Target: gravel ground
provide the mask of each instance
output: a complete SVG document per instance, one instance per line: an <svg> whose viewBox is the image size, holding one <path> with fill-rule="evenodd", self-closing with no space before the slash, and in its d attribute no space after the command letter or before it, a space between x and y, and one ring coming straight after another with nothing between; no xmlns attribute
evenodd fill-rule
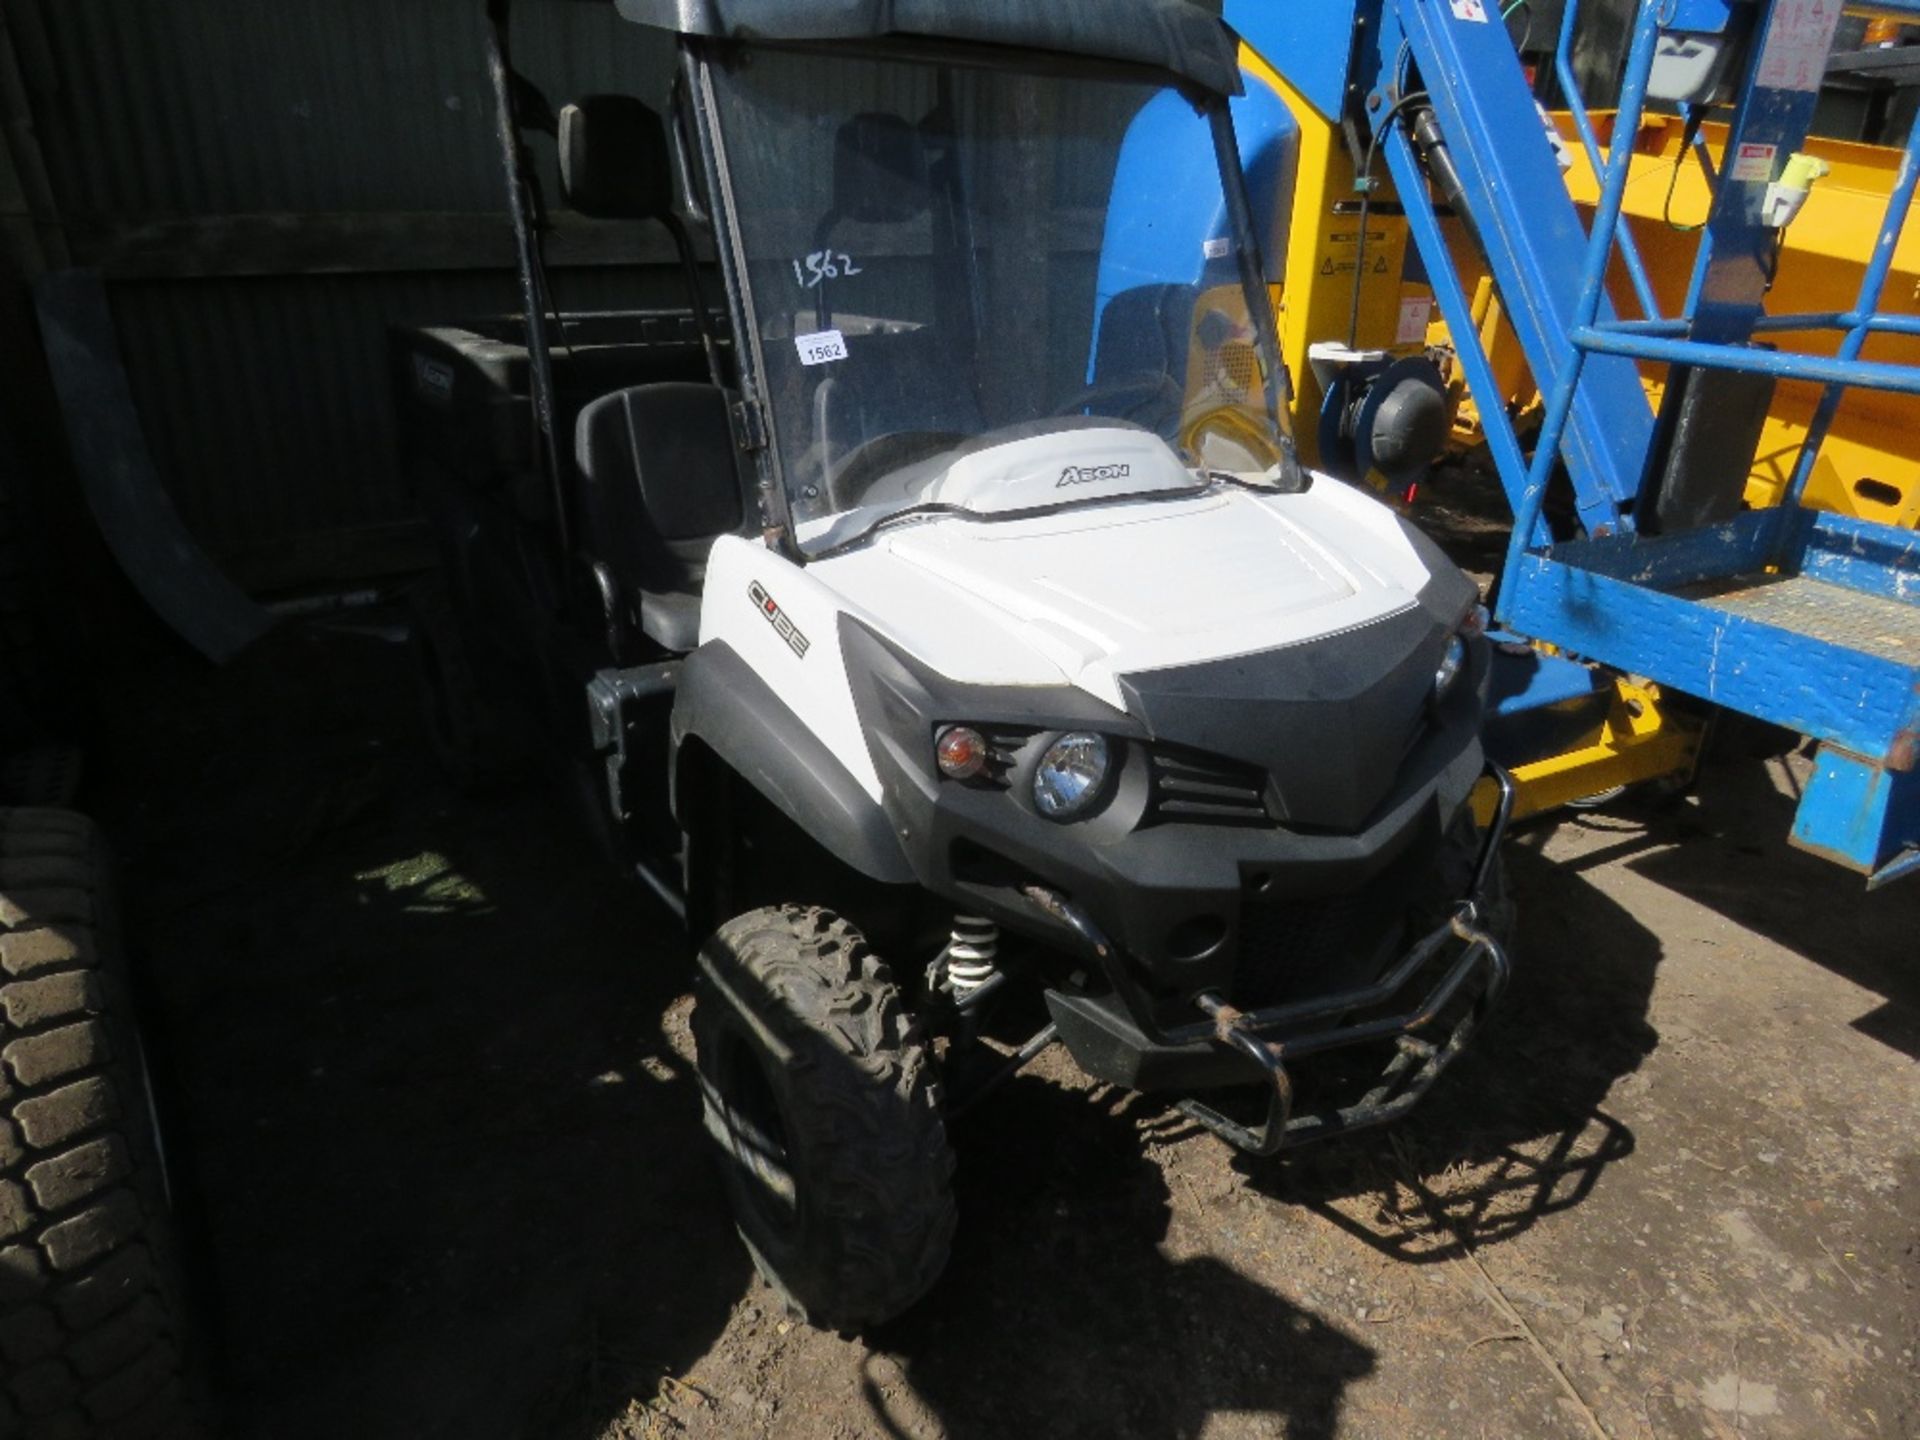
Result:
<svg viewBox="0 0 1920 1440"><path fill-rule="evenodd" d="M1514 838L1510 865L1521 916L1516 979L1500 1023L1403 1126L1264 1164L1245 1162L1159 1104L1089 1085L1054 1051L959 1126L961 1228L948 1275L918 1310L862 1341L817 1333L785 1321L734 1239L701 1139L689 1056L684 950L664 912L608 875L571 817L538 785L463 801L433 777L414 729L405 653L378 613L361 626L295 626L224 674L156 660L128 689L127 732L96 764L90 800L120 843L171 1080L231 1433L247 1437L1106 1437L1920 1436L1920 882L1865 896L1857 879L1784 845L1800 759L1723 745L1692 798L1535 823Z"/></svg>

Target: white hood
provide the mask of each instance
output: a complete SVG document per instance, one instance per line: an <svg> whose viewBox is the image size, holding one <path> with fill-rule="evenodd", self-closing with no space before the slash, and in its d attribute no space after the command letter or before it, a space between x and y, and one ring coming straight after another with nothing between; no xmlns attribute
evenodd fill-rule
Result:
<svg viewBox="0 0 1920 1440"><path fill-rule="evenodd" d="M881 533L870 546L816 566L814 571L885 633L952 679L975 683L1076 685L1113 705L1124 706L1116 677L1293 645L1357 627L1411 606L1429 573L1389 510L1337 481L1321 480L1303 495L1270 495L1220 487L1189 500L1152 500L1086 508L1034 519L981 523L949 518ZM1082 431L1074 448L1084 465L1097 451Z"/></svg>

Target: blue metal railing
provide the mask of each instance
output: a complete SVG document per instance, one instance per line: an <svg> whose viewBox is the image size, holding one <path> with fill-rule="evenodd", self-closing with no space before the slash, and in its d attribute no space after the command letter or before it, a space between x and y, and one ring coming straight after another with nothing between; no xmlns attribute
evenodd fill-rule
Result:
<svg viewBox="0 0 1920 1440"><path fill-rule="evenodd" d="M1573 68L1572 47L1578 14L1578 0L1566 0L1554 58L1556 76L1594 175L1600 176L1605 162ZM1644 317L1654 318L1660 314L1657 298L1630 228L1621 228L1621 254ZM1631 146L1632 133L1623 131L1616 121L1609 147ZM1682 164L1683 156L1675 161Z"/></svg>
<svg viewBox="0 0 1920 1440"><path fill-rule="evenodd" d="M1824 389L1798 454L1782 506L1798 506L1847 387L1857 387L1920 395L1920 366L1862 361L1865 340L1877 333L1920 335L1920 316L1882 314L1878 310L1903 225L1920 182L1920 120L1915 121L1854 305L1847 311L1757 317L1751 328L1755 334L1844 330L1838 353L1829 357L1691 340L1693 317L1661 318L1622 213L1633 147L1622 139L1638 133L1660 30L1661 0L1643 0L1637 10L1614 130L1602 173L1597 138L1572 83L1570 41L1577 4L1570 0L1555 58L1576 124L1602 181L1583 266L1580 305L1568 334L1576 355L1547 393L1544 420L1518 504L1507 558L1509 573L1535 540L1547 486L1557 464L1586 355L1596 353L1669 364L1733 370L1821 384ZM1648 319L1606 320L1596 318L1616 240Z"/></svg>
<svg viewBox="0 0 1920 1440"><path fill-rule="evenodd" d="M1877 311L1904 223L1920 177L1920 122L1913 126L1853 308L1846 311L1761 316L1752 327L1756 334L1840 330L1847 332L1837 354L1831 357L1738 348L1683 339L1691 322L1687 318L1584 323L1573 328L1572 338L1582 349L1648 360L1736 370L1821 383L1826 387L1800 451L1785 503L1797 504L1845 389L1853 386L1920 395L1920 366L1862 361L1859 357L1867 338L1874 333L1920 335L1920 316L1882 314Z"/></svg>
<svg viewBox="0 0 1920 1440"><path fill-rule="evenodd" d="M1512 575L1530 542L1539 519L1590 347L1580 344L1580 331L1592 331L1605 290L1605 279L1620 218L1633 149L1620 139L1637 132L1655 57L1660 28L1658 0L1644 0L1637 13L1614 129L1616 142L1610 148L1599 199L1582 268L1578 305L1570 336L1576 348L1571 362L1555 380L1547 397L1542 427L1518 505L1507 557L1507 573Z"/></svg>
<svg viewBox="0 0 1920 1440"><path fill-rule="evenodd" d="M1760 317L1753 325L1754 333L1804 332L1862 327L1869 332L1920 335L1920 316L1868 313L1849 311L1793 313ZM1609 333L1649 336L1685 336L1691 322L1684 318L1662 318L1653 320L1621 321L1602 327Z"/></svg>
<svg viewBox="0 0 1920 1440"><path fill-rule="evenodd" d="M1920 366L1860 361L1842 354L1831 357L1778 352L1619 331L1609 324L1582 324L1571 333L1575 344L1585 351L1623 356L1636 359L1762 374L1784 379L1816 381L1831 388L1855 386L1909 394L1920 394ZM1535 454L1535 470L1541 467L1544 450ZM1866 335L1864 327L1848 333ZM1552 455L1547 455L1546 466L1552 467Z"/></svg>
<svg viewBox="0 0 1920 1440"><path fill-rule="evenodd" d="M1403 208L1418 253L1424 256L1447 256L1447 240L1429 194L1425 177L1404 133L1397 127L1388 133L1385 153L1396 193L1403 197ZM1506 407L1496 400L1479 406L1482 433L1498 472L1503 476L1526 474L1527 460ZM1470 394L1498 398L1502 393L1478 328L1470 324L1452 326L1456 353L1465 375ZM1428 264L1428 279L1444 317L1468 317L1472 307L1457 270L1450 264Z"/></svg>
<svg viewBox="0 0 1920 1440"><path fill-rule="evenodd" d="M1909 375L1920 375L1914 367L1864 366L1858 359L1868 335L1873 332L1875 316L1920 174L1920 116L1911 126L1898 174L1854 306L1846 319L1851 320L1837 357L1841 362L1865 370L1905 369ZM1811 421L1783 504L1799 505L1820 449L1837 412L1846 380L1829 382Z"/></svg>

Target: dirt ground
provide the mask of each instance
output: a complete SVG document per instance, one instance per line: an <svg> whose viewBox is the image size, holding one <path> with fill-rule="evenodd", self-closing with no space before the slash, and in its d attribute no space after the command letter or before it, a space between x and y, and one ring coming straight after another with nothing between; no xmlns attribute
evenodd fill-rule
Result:
<svg viewBox="0 0 1920 1440"><path fill-rule="evenodd" d="M1522 914L1515 981L1500 1024L1398 1131L1349 1139L1279 1163L1246 1163L1160 1105L1085 1084L1056 1050L957 1126L962 1223L948 1275L917 1311L861 1342L785 1321L734 1237L701 1138L689 1057L684 949L666 912L609 873L554 791L538 785L462 801L432 771L414 726L410 673L392 616L373 611L348 623L296 622L222 674L156 657L122 691L120 739L95 758L89 799L118 841L160 1031L231 1433L244 1437L1014 1437L1920 1436L1920 883L1865 896L1857 879L1785 846L1799 761L1728 744L1688 800L1535 823L1513 840L1510 871Z"/></svg>

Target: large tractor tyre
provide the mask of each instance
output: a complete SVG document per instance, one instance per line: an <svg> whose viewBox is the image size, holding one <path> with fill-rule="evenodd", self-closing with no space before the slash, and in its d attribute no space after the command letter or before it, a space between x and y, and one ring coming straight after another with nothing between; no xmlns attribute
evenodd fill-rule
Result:
<svg viewBox="0 0 1920 1440"><path fill-rule="evenodd" d="M845 1332L884 1322L906 1309L934 1284L947 1260L956 1214L950 1183L953 1170L932 1053L883 964L856 928L828 910L786 904L747 912L720 927L700 952L701 991L692 1022L708 1130L720 1147L724 1178L739 1230L764 1278L808 1323Z"/></svg>
<svg viewBox="0 0 1920 1440"><path fill-rule="evenodd" d="M104 1439L194 1434L184 1372L187 1310L152 1095L131 1007L100 847L88 820L64 810L0 810L0 1437Z"/></svg>
<svg viewBox="0 0 1920 1440"><path fill-rule="evenodd" d="M449 777L462 789L482 789L509 769L517 757L509 724L483 691L454 605L444 586L435 579L416 588L410 595L411 643L423 722L432 754Z"/></svg>

